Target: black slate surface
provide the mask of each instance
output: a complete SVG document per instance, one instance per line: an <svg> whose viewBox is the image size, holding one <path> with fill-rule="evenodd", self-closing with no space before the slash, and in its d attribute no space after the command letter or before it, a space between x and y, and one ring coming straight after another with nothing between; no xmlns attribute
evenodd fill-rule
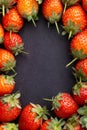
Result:
<svg viewBox="0 0 87 130"><path fill-rule="evenodd" d="M69 68L65 68L65 66L68 62L72 60L72 56L70 54L70 48L69 50L70 41L67 40L67 36L62 36L58 34L54 25L51 25L49 29L47 26L47 21L43 18L42 14L39 14L39 21L36 22L37 26L37 28L36 29L30 21L29 23L25 20L24 26L20 32L21 37L22 36L25 46L25 51L30 53L29 55L21 54L20 55L16 57L17 61L16 72L18 73L16 77L15 78L16 84L15 91L19 90L21 93L21 102L23 107L29 103L31 102L35 103L39 103L41 105L47 105L48 108L51 107L51 103L47 103L49 102L43 100L44 96L46 98L50 98L60 92L71 92L72 86L74 85L75 81L74 76L73 78L71 66ZM60 23L60 29L61 27L61 21Z"/></svg>

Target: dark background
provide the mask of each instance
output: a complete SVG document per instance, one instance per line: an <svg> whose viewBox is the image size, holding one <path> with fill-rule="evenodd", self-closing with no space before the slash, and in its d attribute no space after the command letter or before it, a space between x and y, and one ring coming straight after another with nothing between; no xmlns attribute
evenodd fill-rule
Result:
<svg viewBox="0 0 87 130"><path fill-rule="evenodd" d="M23 39L24 44L25 48L25 51L31 53L28 55L24 54L20 54L20 55L16 57L17 61L16 72L18 73L16 77L15 78L16 84L15 91L19 90L21 93L21 102L23 107L29 103L31 102L34 103L38 103L41 105L47 105L48 108L51 107L51 103L47 103L49 102L43 100L43 98L51 98L56 95L60 92L67 92L71 93L72 86L74 85L75 81L74 77L72 74L72 66L68 67L70 68L65 68L65 65L72 60L72 56L70 54L70 42L67 37L68 36L62 36L58 34L54 25L51 25L48 29L47 22L43 17L41 13L39 13L39 20L35 23L37 24L37 28L35 28L32 22L27 22L27 20L25 20L25 22L24 26L20 32L20 34ZM60 21L60 31L61 29L61 25L62 23Z"/></svg>

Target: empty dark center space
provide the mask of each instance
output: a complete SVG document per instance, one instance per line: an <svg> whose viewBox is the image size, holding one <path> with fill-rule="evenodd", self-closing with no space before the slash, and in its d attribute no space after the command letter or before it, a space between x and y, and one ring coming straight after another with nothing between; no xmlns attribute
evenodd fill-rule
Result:
<svg viewBox="0 0 87 130"><path fill-rule="evenodd" d="M39 21L36 22L37 26L36 29L31 22L29 24L25 19L25 23L23 28L20 32L21 37L22 36L24 44L25 44L25 51L30 53L28 55L24 54L20 54L17 58L17 63L16 70L18 74L15 79L16 81L16 87L15 91L19 90L21 93L21 101L23 106L24 106L31 102L35 103L39 103L41 105L46 105L49 103L45 101L44 102L43 98L50 98L60 92L71 92L72 87L74 84L74 76L73 78L71 67L67 68L65 68L65 66L71 59L72 61L72 57L70 54L70 41L66 40L68 39L67 36L62 36L58 34L54 25L51 25L48 29L47 22L43 17L41 14L39 17ZM59 22L61 29L61 21L60 24Z"/></svg>

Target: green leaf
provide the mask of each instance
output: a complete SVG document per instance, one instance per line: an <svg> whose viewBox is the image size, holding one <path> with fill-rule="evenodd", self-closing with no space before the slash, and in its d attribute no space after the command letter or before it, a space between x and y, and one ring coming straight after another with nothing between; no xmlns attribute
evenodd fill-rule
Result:
<svg viewBox="0 0 87 130"><path fill-rule="evenodd" d="M82 106L84 107L80 107L78 110L78 113L81 115L86 115L87 117L87 106Z"/></svg>

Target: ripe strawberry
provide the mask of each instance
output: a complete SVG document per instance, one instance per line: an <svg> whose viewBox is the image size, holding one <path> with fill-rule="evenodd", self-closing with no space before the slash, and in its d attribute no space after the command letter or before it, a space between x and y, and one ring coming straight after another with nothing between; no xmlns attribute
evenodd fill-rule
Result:
<svg viewBox="0 0 87 130"><path fill-rule="evenodd" d="M14 123L4 123L0 124L0 130L18 130L18 125Z"/></svg>
<svg viewBox="0 0 87 130"><path fill-rule="evenodd" d="M82 0L82 6L87 13L87 0Z"/></svg>
<svg viewBox="0 0 87 130"><path fill-rule="evenodd" d="M13 91L15 86L15 82L13 76L5 75L0 75L0 96L4 96L2 95L7 94L13 93L11 92Z"/></svg>
<svg viewBox="0 0 87 130"><path fill-rule="evenodd" d="M83 129L80 123L79 116L77 115L73 115L72 117L68 118L68 119L64 127L64 130L85 130L84 127Z"/></svg>
<svg viewBox="0 0 87 130"><path fill-rule="evenodd" d="M87 24L87 15L80 5L76 5L69 7L63 14L62 19L62 23L63 21L64 28L67 33L69 33L69 38L81 31L86 28Z"/></svg>
<svg viewBox="0 0 87 130"><path fill-rule="evenodd" d="M67 67L72 63L78 59L81 59L79 60L86 58L87 56L87 29L84 30L76 35L77 36L74 36L70 44L70 46L71 52L74 58L74 60L65 66L67 66Z"/></svg>
<svg viewBox="0 0 87 130"><path fill-rule="evenodd" d="M43 122L42 126L41 126L40 130L62 130L62 126L63 126L65 122L61 119L59 120L56 118L52 118L48 120Z"/></svg>
<svg viewBox="0 0 87 130"><path fill-rule="evenodd" d="M78 106L77 104L73 99L70 94L66 93L59 93L59 94L51 99L46 99L44 100L52 101L52 109L53 109L55 114L56 114L57 117L62 118L68 118L77 112Z"/></svg>
<svg viewBox="0 0 87 130"><path fill-rule="evenodd" d="M6 71L13 70L14 71L13 67L14 68L16 64L16 61L14 55L8 51L4 49L0 49L0 70L2 71Z"/></svg>
<svg viewBox="0 0 87 130"><path fill-rule="evenodd" d="M18 0L17 5L18 12L22 15L21 16L29 21L31 21L31 19L34 25L35 26L36 26L35 21L33 21L38 19L37 16L39 8L39 6L37 0Z"/></svg>
<svg viewBox="0 0 87 130"><path fill-rule="evenodd" d="M21 111L20 100L19 102L20 93L14 93L16 94L6 95L0 98L0 122L9 122L15 120L19 115Z"/></svg>
<svg viewBox="0 0 87 130"><path fill-rule="evenodd" d="M76 101L78 105L85 105L87 102L87 83L85 82L78 82L78 83L74 85L73 90L73 97L75 101Z"/></svg>
<svg viewBox="0 0 87 130"><path fill-rule="evenodd" d="M19 130L38 130L39 129L41 124L44 118L45 121L47 119L46 114L48 114L46 107L41 107L41 106L37 104L38 105L30 104L26 106L25 106L23 110L22 111L21 116L20 114L19 125Z"/></svg>
<svg viewBox="0 0 87 130"><path fill-rule="evenodd" d="M24 44L20 35L16 33L11 33L11 37L9 32L6 32L4 38L4 45L7 50L9 50L9 51L17 56L18 54L23 52L24 48Z"/></svg>
<svg viewBox="0 0 87 130"><path fill-rule="evenodd" d="M78 61L75 67L75 70L77 78L79 78L80 80L80 77L82 81L87 81L87 59L83 59L83 60Z"/></svg>
<svg viewBox="0 0 87 130"><path fill-rule="evenodd" d="M64 5L64 13L66 9L66 8L76 4L81 1L79 0L62 0L62 2Z"/></svg>
<svg viewBox="0 0 87 130"><path fill-rule="evenodd" d="M4 17L3 15L2 21L3 27L8 31L14 32L18 32L23 26L24 22L23 19L18 12L16 8L11 8L13 9L9 9L9 10L5 15Z"/></svg>
<svg viewBox="0 0 87 130"><path fill-rule="evenodd" d="M55 24L57 30L59 33L59 29L57 23L58 22L60 22L58 21L62 18L61 17L63 10L63 6L60 0L44 0L43 4L42 5L42 10L43 16L50 22L48 23Z"/></svg>
<svg viewBox="0 0 87 130"><path fill-rule="evenodd" d="M0 23L0 44L3 43L4 37L4 29L2 25Z"/></svg>
<svg viewBox="0 0 87 130"><path fill-rule="evenodd" d="M10 8L18 1L16 0L3 0L5 1L1 0L0 1L0 5L2 8L2 13L4 17L5 13L5 8Z"/></svg>

